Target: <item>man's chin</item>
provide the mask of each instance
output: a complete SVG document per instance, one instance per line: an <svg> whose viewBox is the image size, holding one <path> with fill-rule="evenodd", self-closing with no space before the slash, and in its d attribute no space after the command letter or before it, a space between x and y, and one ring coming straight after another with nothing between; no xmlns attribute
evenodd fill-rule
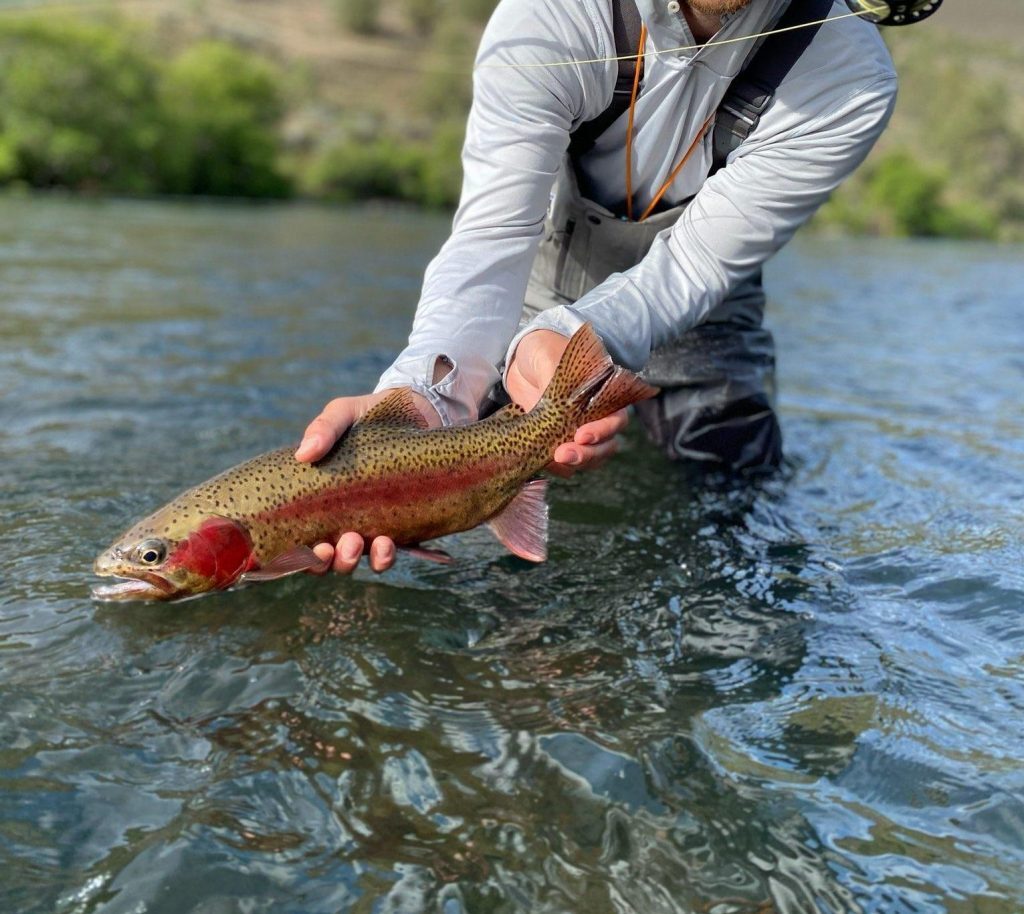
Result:
<svg viewBox="0 0 1024 914"><path fill-rule="evenodd" d="M708 15L724 15L736 12L744 8L750 4L751 0L687 0L688 5L697 12Z"/></svg>

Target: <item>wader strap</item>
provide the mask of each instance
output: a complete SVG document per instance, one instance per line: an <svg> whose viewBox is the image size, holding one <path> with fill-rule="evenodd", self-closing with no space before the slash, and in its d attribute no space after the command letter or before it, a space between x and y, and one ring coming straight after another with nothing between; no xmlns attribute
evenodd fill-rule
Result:
<svg viewBox="0 0 1024 914"><path fill-rule="evenodd" d="M728 156L745 141L756 128L761 117L770 104L778 87L814 38L821 26L820 20L826 18L832 6L832 0L794 0L774 28L784 29L810 22L818 22L813 25L774 33L766 38L754 56L732 82L718 110L713 135L713 157L712 174L725 166Z"/></svg>
<svg viewBox="0 0 1024 914"><path fill-rule="evenodd" d="M755 47L740 73L734 79L718 110L713 138L713 173L724 166L727 158L752 132L770 103L778 86L816 35L820 24L772 35ZM642 24L635 0L611 0L616 56L620 57L616 82L610 105L595 118L580 125L570 137L569 155L574 162L591 149L598 139L629 107L636 66L635 56ZM832 0L793 0L781 18L773 27L782 28L825 18L832 7Z"/></svg>
<svg viewBox="0 0 1024 914"><path fill-rule="evenodd" d="M572 134L569 146L570 157L574 162L590 150L601 135L629 107L636 69L636 56L642 25L641 19L635 0L611 0L616 56L624 58L618 61L617 79L609 106L595 118L580 125Z"/></svg>

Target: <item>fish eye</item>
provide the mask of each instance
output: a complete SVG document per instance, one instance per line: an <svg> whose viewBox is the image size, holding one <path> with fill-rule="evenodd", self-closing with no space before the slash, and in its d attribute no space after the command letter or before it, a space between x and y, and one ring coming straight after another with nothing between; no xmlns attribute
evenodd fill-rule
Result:
<svg viewBox="0 0 1024 914"><path fill-rule="evenodd" d="M156 565L163 561L167 552L166 545L163 541L157 540L147 540L140 544L135 551L136 557L141 564L150 565Z"/></svg>

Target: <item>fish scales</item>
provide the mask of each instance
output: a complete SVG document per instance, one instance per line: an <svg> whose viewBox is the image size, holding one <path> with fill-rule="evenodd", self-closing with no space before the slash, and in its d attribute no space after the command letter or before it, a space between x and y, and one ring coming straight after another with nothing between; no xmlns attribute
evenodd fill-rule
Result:
<svg viewBox="0 0 1024 914"><path fill-rule="evenodd" d="M404 389L395 390L354 425L323 460L313 465L297 462L290 447L261 454L191 489L132 528L96 560L95 572L129 579L127 583L94 590L99 599L169 599L323 566L308 547L322 541L335 542L342 532L355 529L368 542L383 534L408 547L488 522L507 548L528 559L541 560L546 553L546 512L542 490L530 481L550 460L558 445L573 438L576 428L657 392L631 372L615 367L589 325L584 325L572 338L544 395L528 414L513 404L472 425L429 430Z"/></svg>

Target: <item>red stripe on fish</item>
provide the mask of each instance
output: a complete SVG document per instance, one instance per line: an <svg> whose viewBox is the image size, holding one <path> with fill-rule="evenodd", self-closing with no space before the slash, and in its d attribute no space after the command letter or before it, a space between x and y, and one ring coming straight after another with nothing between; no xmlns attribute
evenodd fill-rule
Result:
<svg viewBox="0 0 1024 914"><path fill-rule="evenodd" d="M433 502L451 492L463 492L493 477L501 467L501 462L496 460L483 460L452 470L447 468L396 477L348 481L340 488L328 488L294 499L255 515L253 521L268 523L278 520L304 518L315 512L333 511L340 515L357 512L367 508L407 507L420 502Z"/></svg>

